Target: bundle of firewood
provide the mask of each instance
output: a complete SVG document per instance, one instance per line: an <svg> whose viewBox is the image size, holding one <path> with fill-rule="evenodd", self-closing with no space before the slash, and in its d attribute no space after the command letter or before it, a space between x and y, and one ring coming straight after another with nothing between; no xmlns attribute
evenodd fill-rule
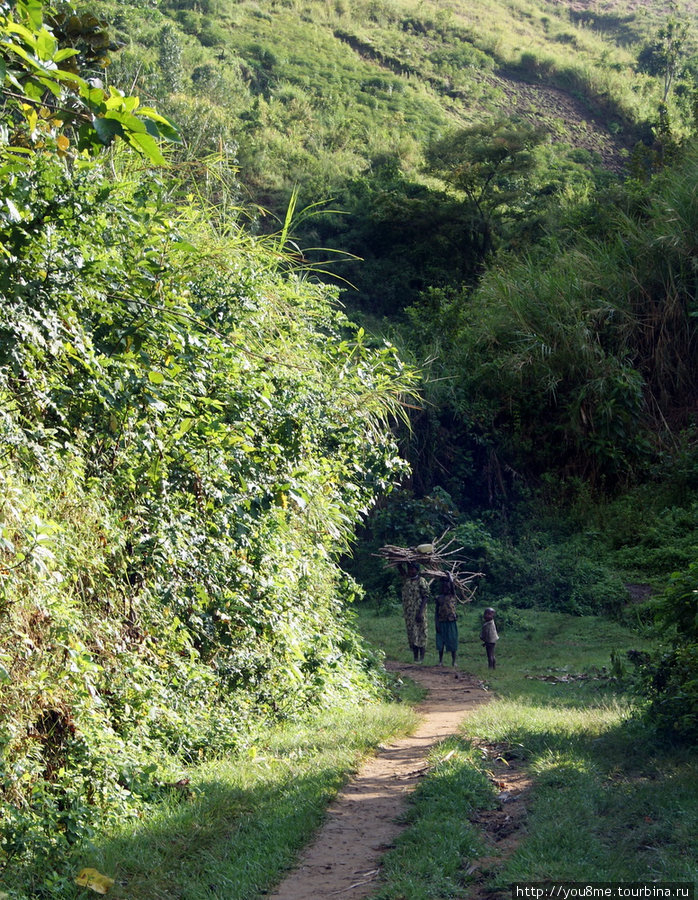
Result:
<svg viewBox="0 0 698 900"><path fill-rule="evenodd" d="M404 573L409 564L418 564L423 575L438 578L450 573L458 597L461 602L469 602L473 599L477 586L475 582L483 573L468 571L466 562L459 556L464 548L453 548L455 538L445 542L446 533L437 540L412 547L402 547L395 545L387 545L379 549L375 556L382 558L386 566L399 569Z"/></svg>

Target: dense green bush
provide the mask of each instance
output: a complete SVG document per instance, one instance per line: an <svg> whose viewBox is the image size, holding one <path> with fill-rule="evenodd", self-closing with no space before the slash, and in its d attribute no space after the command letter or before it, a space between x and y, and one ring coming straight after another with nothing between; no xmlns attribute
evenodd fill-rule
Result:
<svg viewBox="0 0 698 900"><path fill-rule="evenodd" d="M2 280L5 319L0 337L0 388L4 445L0 630L7 683L2 695L4 847L13 866L56 857L116 807L138 803L171 758L182 761L240 747L265 718L286 716L339 693L368 696L379 684L363 667L349 638L342 606L351 595L333 560L372 501L403 469L382 423L402 387L393 350L369 350L356 330L334 309L332 292L278 271L278 257L238 232L222 240L193 212L178 222L152 177L109 183L99 168L84 165L69 175L59 161L39 161L25 177L27 208L47 210L39 221L7 224L4 236L13 253L13 278ZM29 791L34 797L31 813L15 811ZM60 828L53 805L70 815L69 828Z"/></svg>
<svg viewBox="0 0 698 900"><path fill-rule="evenodd" d="M653 661L644 668L644 691L650 702L648 713L650 719L667 738L688 742L694 742L698 736L698 643L692 642L676 648Z"/></svg>
<svg viewBox="0 0 698 900"><path fill-rule="evenodd" d="M214 211L173 205L168 195L182 196L181 187L119 152L107 164L76 154L63 122L50 120L36 152L18 156L1 144L2 185L0 296L4 314L0 332L0 648L0 752L0 867L4 884L26 897L58 896L66 857L95 830L152 802L179 767L199 758L244 748L265 721L296 715L309 705L376 697L382 680L350 629L345 608L358 591L335 562L361 517L405 470L388 427L413 379L389 344L373 345L338 309L337 292L295 272L285 229L267 240L257 239ZM137 116L125 113L120 135L160 159L156 139ZM31 71L25 83L29 103L4 107L16 133L35 128ZM93 151L102 132L96 109L94 132L82 131ZM135 98L114 98L112 124ZM13 54L13 92L20 82L22 53ZM142 113L164 131L169 124L147 107ZM38 48L57 49L47 31Z"/></svg>
<svg viewBox="0 0 698 900"><path fill-rule="evenodd" d="M485 573L479 589L481 601L495 604L504 596L518 608L536 608L569 613L573 615L617 614L627 599L627 592L619 575L602 562L592 562L576 542L563 540L548 533L535 531L534 519L528 522L529 533L517 539L497 537L481 522L473 521L458 526L453 532L457 543L464 548L464 554L472 560L476 570Z"/></svg>
<svg viewBox="0 0 698 900"><path fill-rule="evenodd" d="M698 563L693 562L684 570L673 574L662 596L654 605L656 620L668 649L650 658L640 660L641 679L644 693L649 702L647 713L651 721L669 738L690 742L698 738Z"/></svg>

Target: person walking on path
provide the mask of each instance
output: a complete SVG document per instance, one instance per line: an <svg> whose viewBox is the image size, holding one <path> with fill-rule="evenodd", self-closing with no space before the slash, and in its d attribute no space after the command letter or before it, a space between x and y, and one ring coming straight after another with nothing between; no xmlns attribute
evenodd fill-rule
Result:
<svg viewBox="0 0 698 900"><path fill-rule="evenodd" d="M499 638L494 620L495 612L493 608L489 607L484 610L483 618L484 620L479 637L484 644L486 650L488 662L488 666L491 670L496 668L495 650L497 642Z"/></svg>
<svg viewBox="0 0 698 900"><path fill-rule="evenodd" d="M455 665L458 647L457 600L452 575L448 573L439 579L439 590L435 598L435 620L436 646L439 657L439 665L443 664L444 649L451 653L452 665Z"/></svg>
<svg viewBox="0 0 698 900"><path fill-rule="evenodd" d="M421 576L419 564L414 563L408 563L405 569L400 570L403 575L402 600L403 612L409 645L414 655L414 661L419 662L423 661L427 642L427 625L425 613L427 603L430 597L429 587L425 579Z"/></svg>

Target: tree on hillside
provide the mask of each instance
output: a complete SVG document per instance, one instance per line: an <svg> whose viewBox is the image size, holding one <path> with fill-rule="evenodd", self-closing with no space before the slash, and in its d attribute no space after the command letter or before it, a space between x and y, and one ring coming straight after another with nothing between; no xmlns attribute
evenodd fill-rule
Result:
<svg viewBox="0 0 698 900"><path fill-rule="evenodd" d="M665 104L675 81L681 74L683 62L686 56L689 31L689 23L681 22L676 16L676 6L672 4L673 15L669 18L664 26L659 30L655 39L644 44L638 56L637 65L638 70L647 74L660 77L663 82L663 91L662 104Z"/></svg>
<svg viewBox="0 0 698 900"><path fill-rule="evenodd" d="M533 150L545 140L545 133L538 129L522 126L512 126L508 120L481 124L457 131L432 144L427 151L427 171L464 195L470 214L470 228L473 244L479 248L481 261L485 259L496 245L498 232L503 221L521 216L532 200L531 177L537 166L537 160Z"/></svg>

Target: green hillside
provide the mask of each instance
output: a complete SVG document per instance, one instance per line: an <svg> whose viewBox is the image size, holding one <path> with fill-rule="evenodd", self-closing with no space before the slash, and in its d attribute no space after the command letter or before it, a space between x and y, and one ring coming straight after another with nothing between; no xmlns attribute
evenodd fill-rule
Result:
<svg viewBox="0 0 698 900"><path fill-rule="evenodd" d="M154 75L160 75L158 97L180 112L191 143L202 139L195 116L190 116L182 95L200 95L188 103L206 115L210 143L233 141L241 169L241 181L252 194L282 190L299 180L306 200L322 200L348 179L364 172L384 154L396 159L407 172L418 172L425 144L449 128L460 127L502 114L544 123L553 138L592 150L610 163L637 141L637 128L655 116L659 90L648 76L634 72L636 52L652 25L640 14L593 17L561 4L530 3L340 2L218 3L162 2L145 14L141 4L103 4L127 46L111 69L114 82L152 92Z"/></svg>
<svg viewBox="0 0 698 900"><path fill-rule="evenodd" d="M434 149L464 129L506 127L535 137L536 174L530 176L530 199L541 214L573 205L605 182L635 167L648 167L662 99L661 79L637 68L638 53L661 30L662 16L617 7L600 15L562 4L392 2L285 3L179 2L103 4L100 8L123 46L108 69L109 82L151 99L178 124L185 142L176 159L192 166L190 177L197 192L205 183L214 203L244 206L262 230L276 227L274 217L283 217L293 191L298 191L298 210L313 207L314 216L297 218L293 230L308 259L325 264L329 250L333 273L356 287L344 299L349 305L390 315L400 311L427 287L477 278L482 266L482 247L463 245L469 214L450 175L433 162ZM685 83L667 96L667 115L681 134L691 118L690 94ZM219 180L198 178L195 161L214 156L219 160ZM363 258L359 265L345 254ZM513 242L520 245L519 226Z"/></svg>

